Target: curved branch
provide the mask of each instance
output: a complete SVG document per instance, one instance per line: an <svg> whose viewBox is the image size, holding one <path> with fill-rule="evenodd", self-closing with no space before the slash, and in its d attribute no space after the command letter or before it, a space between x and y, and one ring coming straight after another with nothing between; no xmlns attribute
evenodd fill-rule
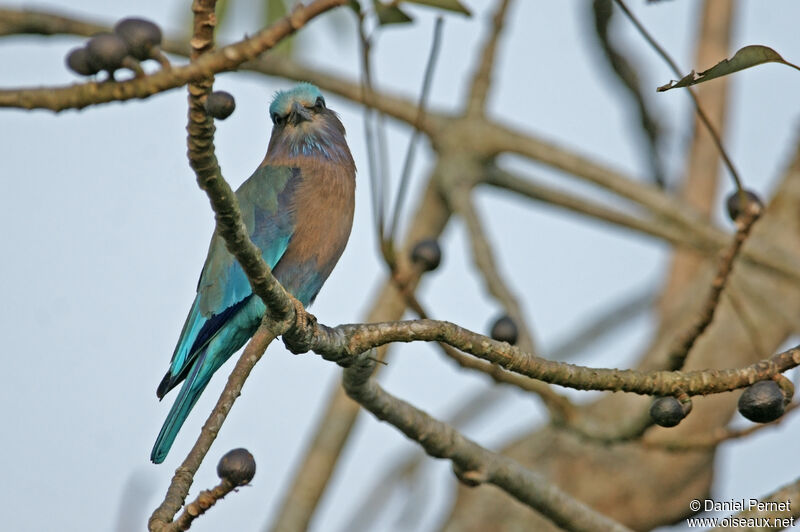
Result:
<svg viewBox="0 0 800 532"><path fill-rule="evenodd" d="M748 366L732 369L708 369L685 372L658 370L648 371L595 368L553 361L532 355L504 342L499 342L446 321L420 319L416 320L342 325L332 328L319 324L313 326L314 330L306 332L311 350L325 359L347 367L357 356L373 348L396 342L441 342L482 359L499 365L510 371L554 384L581 390L628 392L644 395L674 395L681 390L691 396L720 393L746 387L757 381L766 379L800 365L800 345Z"/></svg>
<svg viewBox="0 0 800 532"><path fill-rule="evenodd" d="M499 0L497 7L492 19L492 27L483 48L481 56L473 77L469 96L467 102L466 115L479 115L483 114L491 82L491 75L496 57L499 38L504 30L506 14L511 0Z"/></svg>
<svg viewBox="0 0 800 532"><path fill-rule="evenodd" d="M157 72L147 76L119 82L109 81L100 83L92 82L57 88L29 88L0 90L0 107L14 107L28 109L48 109L56 112L71 108L79 109L96 104L133 99L140 99L210 77L216 73L233 70L276 45L283 38L294 33L313 18L335 7L345 4L347 0L317 0L307 6L299 5L291 14L251 37L204 55L187 65Z"/></svg>
<svg viewBox="0 0 800 532"><path fill-rule="evenodd" d="M435 419L408 403L385 392L371 376L376 362L362 355L345 372L343 383L348 394L369 410L379 419L387 422L399 429L409 438L419 443L430 456L447 459L452 462L454 471L461 481L470 486L486 483L494 484L525 504L538 511L558 525L571 531L594 531L599 530L621 532L629 529L597 512L553 485L544 475L529 470L513 459L488 450L466 437L449 425Z"/></svg>
<svg viewBox="0 0 800 532"><path fill-rule="evenodd" d="M189 530L193 521L208 510L219 500L223 498L237 487L225 478L218 485L209 490L205 490L200 492L193 502L187 505L185 509L177 519L162 529L162 532L172 532Z"/></svg>
<svg viewBox="0 0 800 532"><path fill-rule="evenodd" d="M244 383L255 365L264 353L267 347L277 336L262 324L244 350L229 377L224 390L202 428L201 433L187 457L177 469L162 503L153 513L148 523L149 531L160 531L168 524L183 505L193 481L194 476L215 439L235 400L240 396Z"/></svg>
<svg viewBox="0 0 800 532"><path fill-rule="evenodd" d="M708 434L690 438L669 440L642 438L642 445L646 447L661 449L672 452L703 451L711 450L721 443L746 437L764 429L774 428L789 418L788 413L797 410L800 403L794 402L786 407L782 416L774 421L762 424L755 424L743 429L720 428Z"/></svg>

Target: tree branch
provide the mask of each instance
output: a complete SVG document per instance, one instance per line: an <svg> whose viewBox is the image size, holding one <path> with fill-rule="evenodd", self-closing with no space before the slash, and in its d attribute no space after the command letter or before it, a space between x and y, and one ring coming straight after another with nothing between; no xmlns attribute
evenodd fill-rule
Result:
<svg viewBox="0 0 800 532"><path fill-rule="evenodd" d="M492 19L492 26L483 48L481 55L472 80L470 93L467 102L467 108L464 113L468 116L478 116L483 115L491 83L492 70L496 59L498 42L504 28L506 14L510 4L510 0L498 0L497 7Z"/></svg>
<svg viewBox="0 0 800 532"><path fill-rule="evenodd" d="M420 444L430 456L451 460L456 474L462 482L472 486L484 483L494 484L524 503L540 512L558 525L571 531L586 530L625 531L629 529L605 517L551 484L545 476L526 469L518 462L488 450L462 435L450 426L433 418L409 404L385 392L371 376L376 362L362 355L345 371L344 384L348 394L369 410L378 418L391 424L403 432L406 436Z"/></svg>
<svg viewBox="0 0 800 532"><path fill-rule="evenodd" d="M201 491L193 502L187 505L179 517L174 521L168 525L162 528L162 532L172 532L189 530L194 520L209 509L219 500L235 489L234 484L224 478L219 484L210 490Z"/></svg>
<svg viewBox="0 0 800 532"><path fill-rule="evenodd" d="M56 112L72 108L79 109L96 104L133 99L142 99L164 91L207 78L216 73L234 70L240 65L255 58L285 37L294 33L312 19L330 9L345 4L347 0L317 0L306 6L300 4L286 17L251 37L204 55L187 65L159 71L147 76L119 82L109 81L99 83L94 81L65 87L9 89L0 90L0 107L15 107L27 109L48 109Z"/></svg>
<svg viewBox="0 0 800 532"><path fill-rule="evenodd" d="M797 409L800 403L794 402L786 407L782 416L774 421L762 424L754 424L744 429L719 428L711 433L689 438L665 440L645 437L641 441L644 447L661 449L672 452L703 451L710 450L725 442L746 437L765 429L773 428L789 418L788 414Z"/></svg>
<svg viewBox="0 0 800 532"><path fill-rule="evenodd" d="M455 211L463 220L467 229L472 249L472 258L474 263L481 275L488 291L501 305L506 313L514 320L519 330L519 344L521 349L528 352L535 352L534 342L518 300L508 287L500 274L495 260L493 251L477 213L476 208L470 197L470 190L462 188L451 191L449 201Z"/></svg>
<svg viewBox="0 0 800 532"><path fill-rule="evenodd" d="M244 383L255 365L261 357L270 343L278 336L263 325L265 321L245 348L229 377L226 385L215 406L201 430L200 435L182 464L177 468L163 501L150 517L148 525L150 531L157 532L166 527L183 504L193 482L194 476L215 439L235 400L240 396Z"/></svg>

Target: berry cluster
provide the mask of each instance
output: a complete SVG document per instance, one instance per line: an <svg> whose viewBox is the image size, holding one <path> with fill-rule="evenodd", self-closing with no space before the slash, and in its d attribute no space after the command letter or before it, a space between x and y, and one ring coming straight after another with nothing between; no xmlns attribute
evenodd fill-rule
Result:
<svg viewBox="0 0 800 532"><path fill-rule="evenodd" d="M93 36L84 46L76 48L70 51L66 58L66 63L69 69L83 76L91 76L103 71L109 72L109 79L114 79L114 72L122 67L132 70L137 76L144 75L139 62L149 59L156 59L164 66L169 65L159 48L162 41L162 31L154 22L137 18L127 18L120 21L115 25L113 33L100 33Z"/></svg>

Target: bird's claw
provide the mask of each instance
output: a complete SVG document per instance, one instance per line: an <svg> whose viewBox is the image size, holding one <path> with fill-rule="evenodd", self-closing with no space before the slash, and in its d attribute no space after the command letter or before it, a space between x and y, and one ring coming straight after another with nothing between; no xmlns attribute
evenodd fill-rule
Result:
<svg viewBox="0 0 800 532"><path fill-rule="evenodd" d="M287 349L294 354L301 354L310 351L312 346L317 320L315 316L305 310L301 302L292 296L291 301L295 310L295 322L290 329L282 335L282 340Z"/></svg>

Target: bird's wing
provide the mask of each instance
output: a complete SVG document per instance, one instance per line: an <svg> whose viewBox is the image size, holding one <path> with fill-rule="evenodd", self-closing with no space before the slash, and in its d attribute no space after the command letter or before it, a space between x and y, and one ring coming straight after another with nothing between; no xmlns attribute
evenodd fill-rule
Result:
<svg viewBox="0 0 800 532"><path fill-rule="evenodd" d="M198 284L196 297L182 331L171 361L170 369L158 389L159 398L180 382L187 374L198 352L215 334L247 301L252 294L251 286L239 263L226 249L223 238L215 232L211 240L207 257ZM297 168L269 166L262 166L235 191L245 224L253 242L261 249L264 260L272 269L286 251L295 226L293 202L293 196L301 175Z"/></svg>

